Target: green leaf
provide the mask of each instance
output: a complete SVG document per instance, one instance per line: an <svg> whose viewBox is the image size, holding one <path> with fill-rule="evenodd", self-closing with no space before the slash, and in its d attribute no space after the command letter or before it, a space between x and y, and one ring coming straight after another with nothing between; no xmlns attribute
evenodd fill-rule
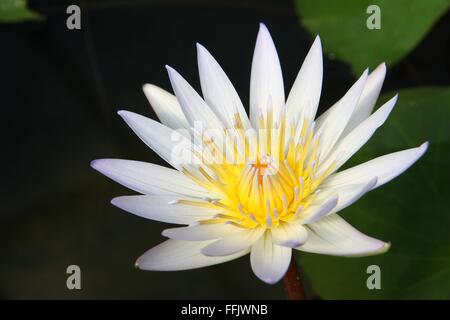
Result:
<svg viewBox="0 0 450 320"><path fill-rule="evenodd" d="M31 20L41 20L43 17L39 14L35 12L28 9L26 0L2 0L0 3L0 23L11 23L24 21Z"/></svg>
<svg viewBox="0 0 450 320"><path fill-rule="evenodd" d="M449 206L450 192L450 87L433 87L400 91L399 100L390 117L374 136L352 160L352 164L360 163L381 155L419 145L428 140L430 144L428 151L419 161L403 174L387 184L369 193L356 203L340 212L341 216L358 229L369 235L392 243L391 250L382 255L360 258L347 258L301 253L299 260L315 290L323 299L450 299L450 210ZM381 290L368 290L366 284L369 275L366 271L369 265L378 265L381 269ZM391 95L381 98L385 101Z"/></svg>
<svg viewBox="0 0 450 320"><path fill-rule="evenodd" d="M389 65L397 63L419 43L437 20L450 7L450 0L367 0L361 0L357 1L351 0L327 1L323 0L294 0L297 12L300 16L301 22L314 34L319 34L326 50L336 55L336 57L350 64L357 75L367 67L374 67L384 61ZM369 5L377 5L380 9L381 29L368 30L366 22L372 13L366 13Z"/></svg>

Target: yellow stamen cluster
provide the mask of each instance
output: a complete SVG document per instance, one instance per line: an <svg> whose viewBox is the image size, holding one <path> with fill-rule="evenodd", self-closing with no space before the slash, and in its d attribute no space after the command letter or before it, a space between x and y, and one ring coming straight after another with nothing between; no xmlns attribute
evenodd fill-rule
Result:
<svg viewBox="0 0 450 320"><path fill-rule="evenodd" d="M225 148L231 155L233 160L243 156L243 163L229 161L230 157L225 156L214 140L208 139L203 139L205 148L208 152L208 156L196 154L203 160L203 164L194 170L186 166L183 171L186 175L200 185L218 195L217 199L205 199L205 201L179 200L182 203L197 206L205 206L221 210L220 214L201 223L220 223L227 222L245 228L253 228L259 226L270 228L278 226L282 222L289 222L299 218L304 210L308 207L313 200L318 187L330 172L332 167L318 174L319 152L319 142L314 133L314 123L303 119L297 124L288 122L285 112L282 112L277 121L274 121L273 113L270 109L266 114L259 117L259 130L258 135L247 135L243 133L242 122L238 114L235 117L235 128L231 131L225 130L223 141L228 142ZM229 143L232 139L230 135L237 136L240 143ZM205 161L214 157L216 161Z"/></svg>

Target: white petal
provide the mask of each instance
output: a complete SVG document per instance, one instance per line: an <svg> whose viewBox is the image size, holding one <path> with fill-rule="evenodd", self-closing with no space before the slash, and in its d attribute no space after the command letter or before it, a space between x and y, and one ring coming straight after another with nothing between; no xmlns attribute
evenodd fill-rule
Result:
<svg viewBox="0 0 450 320"><path fill-rule="evenodd" d="M212 128L219 129L223 128L223 125L216 115L199 95L179 73L169 66L166 66L173 89L185 115L191 127L195 127L195 122L201 123L204 128Z"/></svg>
<svg viewBox="0 0 450 320"><path fill-rule="evenodd" d="M264 228L256 228L254 229L245 229L241 231L228 236L221 239L217 240L203 249L202 248L202 253L207 256L223 256L233 254L249 247L254 243L261 237L264 232Z"/></svg>
<svg viewBox="0 0 450 320"><path fill-rule="evenodd" d="M314 120L319 103L322 85L323 70L322 49L320 38L317 36L303 63L301 68L297 76L287 99L286 104L287 113L289 119L294 119L295 123L300 119L305 119L311 122Z"/></svg>
<svg viewBox="0 0 450 320"><path fill-rule="evenodd" d="M298 223L282 223L277 227L271 229L273 242L278 245L293 248L298 247L306 241L308 234L307 229Z"/></svg>
<svg viewBox="0 0 450 320"><path fill-rule="evenodd" d="M313 224L306 226L310 229L306 243L296 249L307 252L340 256L366 256L385 252L389 249L390 244L365 235L357 230L336 214L325 217Z"/></svg>
<svg viewBox="0 0 450 320"><path fill-rule="evenodd" d="M179 224L190 224L197 221L210 218L219 213L219 211L215 209L175 203L180 197L175 196L149 195L138 195L134 196L123 196L112 199L111 203L116 206L126 211L144 218L150 219L163 222ZM197 199L192 199L195 201L200 201ZM181 197L184 199L187 197Z"/></svg>
<svg viewBox="0 0 450 320"><path fill-rule="evenodd" d="M167 162L176 168L180 170L182 164L195 162L195 158L191 151L191 142L184 136L177 131L175 131L153 120L129 111L119 111L118 113L138 136L146 144L156 153Z"/></svg>
<svg viewBox="0 0 450 320"><path fill-rule="evenodd" d="M332 213L337 212L351 205L361 198L365 194L371 190L377 183L377 178L375 177L362 184L354 184L348 185L338 188L332 188L337 192L339 199L337 204L335 208L333 208ZM323 192L326 193L325 189Z"/></svg>
<svg viewBox="0 0 450 320"><path fill-rule="evenodd" d="M313 204L304 210L297 219L303 224L307 224L312 223L322 218L329 213L335 208L338 203L339 199L339 194L333 194L328 196L322 201L317 201L317 204Z"/></svg>
<svg viewBox="0 0 450 320"><path fill-rule="evenodd" d="M379 95L385 78L386 72L386 67L385 63L382 63L369 75L363 91L356 107L348 124L344 131L343 136L350 132L358 125L367 118L371 114Z"/></svg>
<svg viewBox="0 0 450 320"><path fill-rule="evenodd" d="M240 118L245 129L251 128L248 117L241 101L236 91L228 77L218 63L207 50L201 45L197 43L197 53L199 72L201 85L203 96L205 101L222 121L228 129L235 126L236 114L239 114Z"/></svg>
<svg viewBox="0 0 450 320"><path fill-rule="evenodd" d="M334 174L328 178L323 183L323 187L328 187L333 188L350 184L358 184L374 176L378 178L376 184L372 189L380 186L395 178L406 170L424 154L428 147L428 142L424 142L420 147L405 150L385 155L356 166Z"/></svg>
<svg viewBox="0 0 450 320"><path fill-rule="evenodd" d="M180 172L175 170L150 163L129 160L115 159L100 159L90 162L93 168L126 187L143 194L163 194L167 195L174 194L180 194L195 197L206 197L209 195L208 191L199 186Z"/></svg>
<svg viewBox="0 0 450 320"><path fill-rule="evenodd" d="M334 162L334 167L336 171L341 166L368 141L379 127L383 125L393 108L397 100L397 95L396 95L360 124L351 132L341 140L337 144L328 157L322 164L318 174L326 170L331 163Z"/></svg>
<svg viewBox="0 0 450 320"><path fill-rule="evenodd" d="M331 187L324 186L310 207L307 208L298 218L302 224L311 224L321 219L325 216L338 212L356 202L376 185L378 180L376 177L359 184L349 184L341 186Z"/></svg>
<svg viewBox="0 0 450 320"><path fill-rule="evenodd" d="M245 250L232 255L220 257L208 257L201 254L200 250L212 241L199 242L191 241L167 240L144 253L136 262L136 267L143 270L162 271L175 271L192 269L204 267L230 261L238 258L248 253L250 250Z"/></svg>
<svg viewBox="0 0 450 320"><path fill-rule="evenodd" d="M265 25L261 22L257 38L252 62L250 88L250 119L254 128L258 128L258 120L261 113L265 115L267 111L267 105L271 100L274 113L274 119L277 120L280 111L284 106L285 102L283 78L280 64L276 49L270 34Z"/></svg>
<svg viewBox="0 0 450 320"><path fill-rule="evenodd" d="M143 90L148 100L159 119L161 123L173 129L177 129L182 128L189 129L189 124L180 106L176 97L163 89L151 84L146 84L143 86Z"/></svg>
<svg viewBox="0 0 450 320"><path fill-rule="evenodd" d="M287 247L275 245L270 232L266 232L264 236L259 239L253 246L251 250L251 267L257 277L268 284L275 284L284 276L289 266L292 254L292 249Z"/></svg>
<svg viewBox="0 0 450 320"><path fill-rule="evenodd" d="M320 138L320 157L324 159L328 154L338 140L346 126L360 97L367 79L367 71L366 69L358 80L341 99L322 115L317 119L317 132Z"/></svg>
<svg viewBox="0 0 450 320"><path fill-rule="evenodd" d="M191 226L166 229L162 232L162 235L169 238L178 240L199 241L212 240L222 238L226 236L230 235L236 232L242 231L242 228L225 223L215 223L213 224L195 224Z"/></svg>

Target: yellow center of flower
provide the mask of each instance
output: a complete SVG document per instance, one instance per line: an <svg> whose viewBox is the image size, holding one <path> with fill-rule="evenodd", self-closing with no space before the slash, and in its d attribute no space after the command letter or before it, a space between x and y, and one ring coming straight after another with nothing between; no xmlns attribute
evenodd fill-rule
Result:
<svg viewBox="0 0 450 320"><path fill-rule="evenodd" d="M228 142L225 149L232 155L228 158L213 139L204 139L205 149L209 151L208 155L198 155L203 161L203 165L195 170L185 167L183 171L186 175L205 188L218 195L217 199L205 199L205 201L180 200L179 203L212 208L221 212L213 218L200 223L221 223L225 221L244 228L254 228L260 226L268 228L276 227L282 222L288 222L301 218L302 213L310 204L313 200L320 184L332 170L332 165L324 170L318 170L319 158L319 141L314 135L314 127L310 121L303 121L296 125L288 123L285 114L281 114L277 122L273 121L273 113L269 111L266 118L260 116L258 135L244 135L240 117L236 114L235 129L225 132L223 141ZM232 136L237 138L242 143L228 143L233 140ZM212 158L217 161L212 162L207 160ZM240 158L245 161L235 162Z"/></svg>

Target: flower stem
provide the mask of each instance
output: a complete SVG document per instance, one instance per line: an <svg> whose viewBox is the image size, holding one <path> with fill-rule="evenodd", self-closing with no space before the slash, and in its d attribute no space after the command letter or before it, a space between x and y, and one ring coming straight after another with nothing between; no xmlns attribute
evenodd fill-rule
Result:
<svg viewBox="0 0 450 320"><path fill-rule="evenodd" d="M292 255L290 264L288 269L283 279L284 286L288 301L289 300L306 300L305 294L302 282L300 278L297 265L293 255Z"/></svg>

